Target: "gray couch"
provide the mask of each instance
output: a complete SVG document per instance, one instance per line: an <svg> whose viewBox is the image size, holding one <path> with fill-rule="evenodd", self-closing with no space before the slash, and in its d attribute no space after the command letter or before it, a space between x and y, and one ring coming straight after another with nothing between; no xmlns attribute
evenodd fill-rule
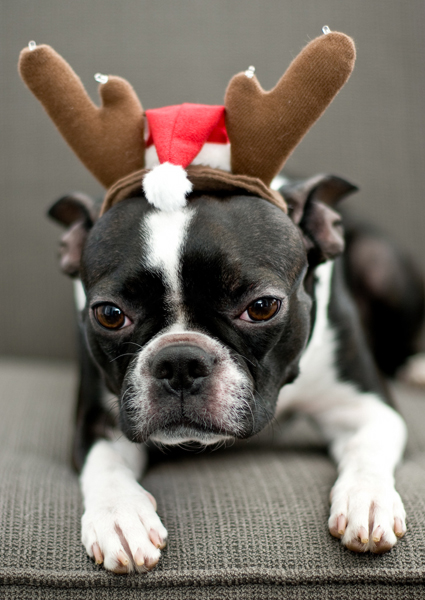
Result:
<svg viewBox="0 0 425 600"><path fill-rule="evenodd" d="M76 188L98 196L102 190L66 146L36 101L19 80L16 69L19 51L31 40L52 45L73 65L95 100L97 95L93 74L99 71L119 74L132 82L146 108L183 102L221 103L227 82L233 74L254 64L263 87L270 90L292 58L325 24L354 36L358 50L358 63L350 82L290 158L288 172L307 176L319 172L331 172L352 180L362 191L348 200L349 209L382 227L425 268L424 205L425 173L425 81L423 0L376 0L297 2L290 0L160 0L73 0L69 2L15 0L0 4L0 40L1 119L0 174L2 185L0 276L1 283L0 386L0 599L189 598L254 598L425 598L425 433L425 396L409 389L397 389L398 403L410 426L409 448L398 474L398 485L408 513L408 533L388 555L358 556L344 549L327 531L328 495L336 472L315 432L304 421L273 429L273 446L261 440L214 453L171 458L168 454L147 473L145 485L157 497L160 513L170 533L170 542L157 569L145 576L121 577L106 573L87 558L79 539L79 523L82 510L77 478L70 467L73 401L76 379L74 363L55 362L52 357L72 360L75 356L72 298L69 281L59 274L55 254L58 232L44 217L46 208L60 195Z"/></svg>
<svg viewBox="0 0 425 600"><path fill-rule="evenodd" d="M397 484L408 514L408 533L390 553L380 556L355 554L345 549L328 533L327 524L329 490L335 478L335 468L325 452L322 441L308 423L300 420L273 429L270 435L220 451L182 456L163 455L148 471L143 484L157 497L159 513L169 532L169 543L157 568L151 574L122 576L107 573L88 558L80 542L79 528L82 509L77 478L69 464L76 371L72 363L3 359L0 364L0 437L2 448L0 464L0 598L24 600L38 598L54 600L136 598L177 600L182 599L335 599L347 598L408 599L425 597L425 400L424 394L400 386L395 390L398 406L409 424L410 438L405 460L397 471Z"/></svg>

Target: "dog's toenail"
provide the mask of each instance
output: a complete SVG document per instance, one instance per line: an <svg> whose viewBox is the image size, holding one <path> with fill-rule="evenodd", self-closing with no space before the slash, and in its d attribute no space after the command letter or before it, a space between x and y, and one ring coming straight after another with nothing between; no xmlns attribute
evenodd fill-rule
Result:
<svg viewBox="0 0 425 600"><path fill-rule="evenodd" d="M159 535L155 530L151 529L149 533L149 537L151 542L157 548L163 548L165 545L163 541Z"/></svg>
<svg viewBox="0 0 425 600"><path fill-rule="evenodd" d="M383 534L383 530L381 526L378 526L373 533L373 541L376 543L380 542L382 538Z"/></svg>
<svg viewBox="0 0 425 600"><path fill-rule="evenodd" d="M338 534L343 535L345 531L347 522L346 523L346 519L344 515L340 515L337 519L337 528Z"/></svg>
<svg viewBox="0 0 425 600"><path fill-rule="evenodd" d="M142 551L139 547L134 556L134 560L137 566L143 566L145 563L143 551Z"/></svg>
<svg viewBox="0 0 425 600"><path fill-rule="evenodd" d="M121 549L118 553L117 558L121 565L126 566L129 564L129 560L122 550L121 552Z"/></svg>

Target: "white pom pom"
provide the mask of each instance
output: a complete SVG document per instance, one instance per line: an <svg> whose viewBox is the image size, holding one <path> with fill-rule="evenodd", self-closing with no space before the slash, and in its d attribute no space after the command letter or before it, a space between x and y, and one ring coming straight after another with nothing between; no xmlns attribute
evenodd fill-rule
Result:
<svg viewBox="0 0 425 600"><path fill-rule="evenodd" d="M143 189L146 196L147 200L157 208L166 211L173 211L182 208L186 205L186 197L192 190L192 183L188 180L186 171L180 166L165 162L156 167L145 176L143 180Z"/></svg>

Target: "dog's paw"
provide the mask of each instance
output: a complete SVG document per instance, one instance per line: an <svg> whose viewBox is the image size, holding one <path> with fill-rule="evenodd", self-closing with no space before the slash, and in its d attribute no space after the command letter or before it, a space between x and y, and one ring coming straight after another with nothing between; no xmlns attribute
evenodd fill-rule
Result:
<svg viewBox="0 0 425 600"><path fill-rule="evenodd" d="M346 481L336 482L331 493L331 508L329 522L329 530L333 536L341 539L343 545L354 552L364 552L368 551L378 554L389 551L406 532L405 517L405 512L402 501L391 482L384 482L377 479L361 483L357 483Z"/></svg>
<svg viewBox="0 0 425 600"><path fill-rule="evenodd" d="M135 482L127 490L117 489L97 494L88 504L82 518L82 542L89 556L94 559L97 564L103 564L106 569L120 574L134 571L145 572L155 567L160 557L160 550L166 546L167 532L156 513L156 505L155 498Z"/></svg>

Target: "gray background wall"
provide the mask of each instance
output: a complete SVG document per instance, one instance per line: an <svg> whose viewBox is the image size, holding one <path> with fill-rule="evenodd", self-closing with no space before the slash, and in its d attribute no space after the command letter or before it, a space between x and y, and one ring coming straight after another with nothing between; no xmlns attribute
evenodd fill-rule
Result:
<svg viewBox="0 0 425 600"><path fill-rule="evenodd" d="M0 317L0 354L70 357L74 355L74 329L71 284L58 270L55 255L59 229L45 219L46 208L63 193L78 189L98 196L103 191L72 154L38 104L17 77L16 65L19 52L30 40L50 44L69 61L95 99L97 95L93 74L99 71L121 75L132 82L146 108L183 102L221 103L227 82L233 74L253 64L264 89L272 87L295 55L311 39L320 34L323 24L352 35L357 43L358 59L353 77L318 124L308 134L286 165L289 173L310 175L319 172L334 172L360 185L362 192L346 202L353 211L384 227L402 247L413 253L425 270L424 204L425 174L425 70L424 47L425 5L422 0L351 0L296 1L292 0L55 0L3 0L0 4L0 140L1 190Z"/></svg>

